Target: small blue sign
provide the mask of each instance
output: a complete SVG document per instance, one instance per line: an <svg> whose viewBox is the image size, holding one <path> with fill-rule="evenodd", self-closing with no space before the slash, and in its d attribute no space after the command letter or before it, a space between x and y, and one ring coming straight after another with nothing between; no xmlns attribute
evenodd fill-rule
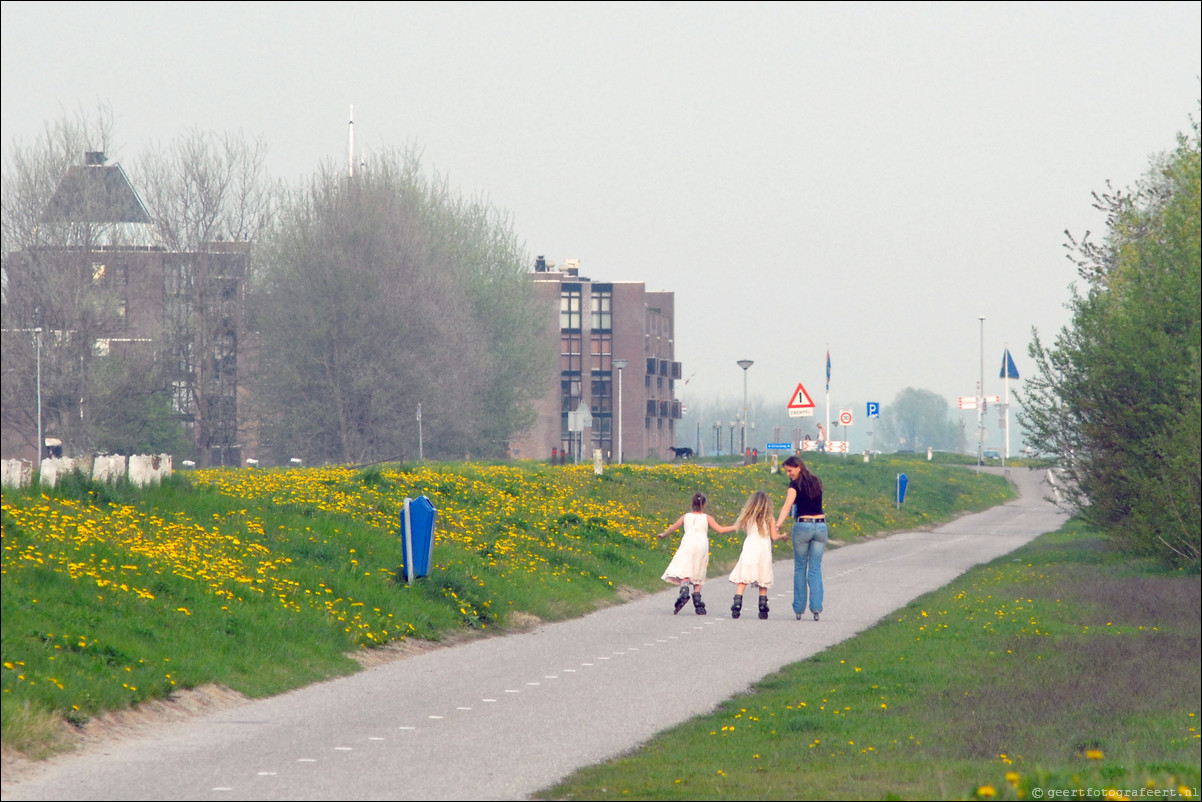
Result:
<svg viewBox="0 0 1202 802"><path fill-rule="evenodd" d="M766 446L767 449L785 450L792 450L792 443L767 443Z"/></svg>
<svg viewBox="0 0 1202 802"><path fill-rule="evenodd" d="M880 406L878 402L867 402L867 418L879 418L880 412Z"/></svg>

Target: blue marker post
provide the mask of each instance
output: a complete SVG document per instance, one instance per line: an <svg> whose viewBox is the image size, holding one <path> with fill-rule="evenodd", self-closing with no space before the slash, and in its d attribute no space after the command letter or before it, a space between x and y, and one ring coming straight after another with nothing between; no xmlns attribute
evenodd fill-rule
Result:
<svg viewBox="0 0 1202 802"><path fill-rule="evenodd" d="M899 510L904 500L905 494L908 482L907 474L901 473L903 474L898 474L896 488L896 505Z"/></svg>

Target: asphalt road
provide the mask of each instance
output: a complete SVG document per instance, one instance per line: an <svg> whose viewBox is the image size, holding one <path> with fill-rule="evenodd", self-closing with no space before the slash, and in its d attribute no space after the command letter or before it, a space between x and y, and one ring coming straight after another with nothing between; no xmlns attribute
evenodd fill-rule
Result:
<svg viewBox="0 0 1202 802"><path fill-rule="evenodd" d="M628 751L661 730L705 712L770 672L854 636L916 597L1061 525L1064 516L1042 498L1051 492L1042 473L1017 468L1009 473L1022 495L1018 501L965 517L932 531L902 533L871 542L828 550L824 559L825 609L820 621L796 620L791 611L792 552L786 540L776 548L791 559L776 562L769 620L758 620L753 598L738 621L728 615L733 588L723 575L711 577L703 589L710 615L694 616L691 605L673 617L674 589L571 621L541 626L527 633L484 639L383 665L360 673L182 723L145 740L128 740L56 763L41 775L3 788L3 800L293 800L394 799L448 800L521 799L580 768Z"/></svg>

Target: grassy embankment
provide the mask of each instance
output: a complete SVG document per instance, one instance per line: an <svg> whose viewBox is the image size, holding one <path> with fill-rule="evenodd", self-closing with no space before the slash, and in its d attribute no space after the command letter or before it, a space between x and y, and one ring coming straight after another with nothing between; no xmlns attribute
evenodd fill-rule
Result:
<svg viewBox="0 0 1202 802"><path fill-rule="evenodd" d="M402 639L438 639L467 630L498 631L536 618L552 620L575 616L635 593L665 589L659 577L678 540L653 537L682 512L697 489L710 495L709 510L722 522L732 521L750 491L764 487L781 500L786 481L763 465L710 468L693 465L623 466L595 476L591 468L526 465L458 464L286 470L217 470L180 474L155 489L97 485L75 476L51 491L3 491L2 618L3 744L35 756L54 750L56 726L169 695L175 689L216 683L252 696L264 696L358 669L353 653ZM1011 496L1003 479L916 460L904 462L819 457L811 462L826 483L833 538L839 542L946 520L963 511L988 507ZM404 498L427 494L440 513L431 575L408 586L396 579L401 557L398 521ZM742 536L713 537L713 575L734 563ZM911 477L906 506L895 511L892 487L899 469Z"/></svg>
<svg viewBox="0 0 1202 802"><path fill-rule="evenodd" d="M1075 522L920 598L862 635L763 679L750 693L725 702L713 713L664 732L631 755L584 770L541 795L549 799L907 799L1198 798L1200 770L1200 587L1198 574L1178 573L1119 552Z"/></svg>

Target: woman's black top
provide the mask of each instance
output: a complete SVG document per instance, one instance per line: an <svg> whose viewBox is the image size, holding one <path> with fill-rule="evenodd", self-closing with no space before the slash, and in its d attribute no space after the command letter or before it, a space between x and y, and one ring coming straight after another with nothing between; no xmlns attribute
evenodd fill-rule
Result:
<svg viewBox="0 0 1202 802"><path fill-rule="evenodd" d="M801 484L801 478L791 481L789 487L795 490L794 518L806 516L819 516L824 515L821 490L814 498L807 496Z"/></svg>

